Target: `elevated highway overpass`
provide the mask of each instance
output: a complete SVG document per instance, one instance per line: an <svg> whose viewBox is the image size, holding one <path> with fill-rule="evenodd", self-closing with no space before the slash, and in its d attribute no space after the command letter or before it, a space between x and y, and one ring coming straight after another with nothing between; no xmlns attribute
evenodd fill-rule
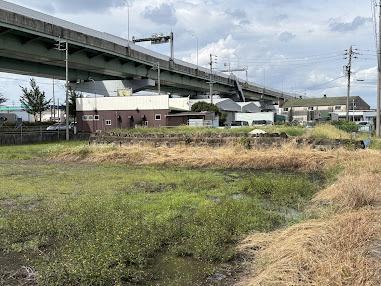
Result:
<svg viewBox="0 0 381 286"><path fill-rule="evenodd" d="M60 79L65 79L65 54L55 48L58 38L68 41L69 47L69 80L74 83L96 81L120 80L134 84L138 81L146 82L145 89L155 89L155 82L158 78L158 72L152 68L159 63L161 71L160 75L161 89L165 91L181 95L192 95L209 93L210 70L176 59L171 59L166 56L149 50L134 44L122 38L94 30L78 25L32 10L4 1L0 0L0 71L12 73ZM225 97L243 97L249 100L268 100L275 101L289 98L293 95L247 82L222 73L213 73L212 78L214 91Z"/></svg>

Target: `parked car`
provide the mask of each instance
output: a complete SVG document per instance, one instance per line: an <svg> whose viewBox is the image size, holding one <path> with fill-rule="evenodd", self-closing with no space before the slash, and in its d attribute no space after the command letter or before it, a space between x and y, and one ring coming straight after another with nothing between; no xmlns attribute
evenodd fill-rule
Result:
<svg viewBox="0 0 381 286"><path fill-rule="evenodd" d="M249 123L246 121L232 121L230 125L231 128L236 128L245 127L249 126Z"/></svg>
<svg viewBox="0 0 381 286"><path fill-rule="evenodd" d="M272 122L264 120L255 120L253 121L252 122L252 126L261 126L272 125Z"/></svg>
<svg viewBox="0 0 381 286"><path fill-rule="evenodd" d="M372 122L366 121L359 121L361 122L357 122L358 128L358 130L359 132L370 133L374 131L374 127Z"/></svg>
<svg viewBox="0 0 381 286"><path fill-rule="evenodd" d="M66 123L56 123L48 127L47 128L46 130L49 131L65 131L66 129ZM75 125L77 124L75 123L70 123L69 126L69 130L73 130Z"/></svg>

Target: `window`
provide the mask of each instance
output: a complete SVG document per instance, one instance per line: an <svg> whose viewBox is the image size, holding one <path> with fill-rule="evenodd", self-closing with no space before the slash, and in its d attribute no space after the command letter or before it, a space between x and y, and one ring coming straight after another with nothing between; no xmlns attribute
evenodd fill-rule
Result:
<svg viewBox="0 0 381 286"><path fill-rule="evenodd" d="M289 108L284 108L285 113L286 112L289 111Z"/></svg>
<svg viewBox="0 0 381 286"><path fill-rule="evenodd" d="M335 110L341 110L341 106L335 106Z"/></svg>
<svg viewBox="0 0 381 286"><path fill-rule="evenodd" d="M105 124L108 126L111 126L112 125L112 121L110 120L105 120Z"/></svg>
<svg viewBox="0 0 381 286"><path fill-rule="evenodd" d="M94 121L99 121L99 117L100 119L99 115L94 115Z"/></svg>
<svg viewBox="0 0 381 286"><path fill-rule="evenodd" d="M93 115L83 115L82 118L83 121L92 121L93 119Z"/></svg>
<svg viewBox="0 0 381 286"><path fill-rule="evenodd" d="M155 114L155 119L156 121L160 121L161 119L161 114Z"/></svg>

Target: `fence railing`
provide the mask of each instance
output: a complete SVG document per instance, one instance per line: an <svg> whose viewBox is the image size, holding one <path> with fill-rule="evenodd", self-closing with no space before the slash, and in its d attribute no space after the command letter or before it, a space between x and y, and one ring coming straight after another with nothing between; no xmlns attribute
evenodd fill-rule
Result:
<svg viewBox="0 0 381 286"><path fill-rule="evenodd" d="M13 145L28 144L44 142L54 142L64 140L66 139L66 130L47 130L47 126L21 126L23 127L16 128L4 127L0 128L0 145ZM78 134L73 134L75 133L70 129L70 138L76 140L88 140L89 134L82 133Z"/></svg>

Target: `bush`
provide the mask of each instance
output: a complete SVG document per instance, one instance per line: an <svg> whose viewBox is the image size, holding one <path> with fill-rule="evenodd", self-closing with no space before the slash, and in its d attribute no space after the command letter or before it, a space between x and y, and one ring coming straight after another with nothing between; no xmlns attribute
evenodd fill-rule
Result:
<svg viewBox="0 0 381 286"><path fill-rule="evenodd" d="M349 121L339 121L335 122L332 122L332 125L339 129L349 133L357 132L358 130L358 125L356 123Z"/></svg>

